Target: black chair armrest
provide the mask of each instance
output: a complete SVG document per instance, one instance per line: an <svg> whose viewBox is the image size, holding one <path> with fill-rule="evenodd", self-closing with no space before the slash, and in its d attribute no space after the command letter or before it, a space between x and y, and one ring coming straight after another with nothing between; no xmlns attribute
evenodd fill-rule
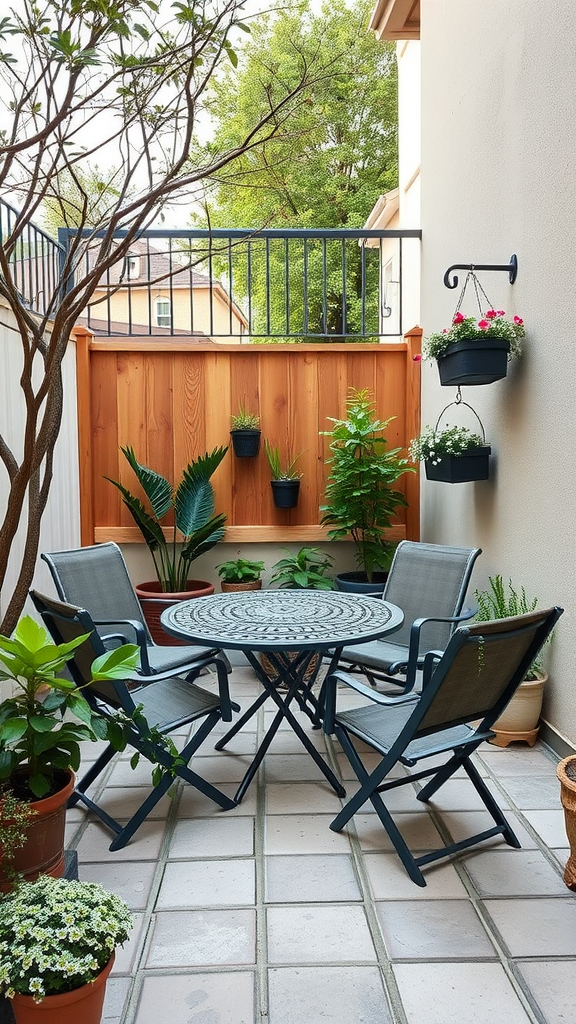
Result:
<svg viewBox="0 0 576 1024"><path fill-rule="evenodd" d="M126 619L102 620L94 620L96 626L119 625L129 625L133 630L135 635L134 641L124 638L122 642L136 642L140 650L140 666L138 671L147 676L155 674L149 663L147 637L143 624L137 620ZM115 639L122 634L111 634L101 639Z"/></svg>
<svg viewBox="0 0 576 1024"><path fill-rule="evenodd" d="M424 657L419 654L420 640L420 633L423 625L430 622L457 623L468 620L476 613L476 609L466 608L459 615L450 617L430 616L418 618L411 624L408 653L408 661L404 663L396 663L389 668L390 675L401 670L406 672L406 684L403 692L407 693L414 688L418 671L424 665Z"/></svg>
<svg viewBox="0 0 576 1024"><path fill-rule="evenodd" d="M325 700L323 724L324 733L333 733L336 710L337 683L343 683L357 692L369 698L371 702L385 706L395 706L406 703L417 702L420 696L410 693L401 693L397 696L383 694L361 683L357 678L342 670L337 669L324 679L325 694Z"/></svg>

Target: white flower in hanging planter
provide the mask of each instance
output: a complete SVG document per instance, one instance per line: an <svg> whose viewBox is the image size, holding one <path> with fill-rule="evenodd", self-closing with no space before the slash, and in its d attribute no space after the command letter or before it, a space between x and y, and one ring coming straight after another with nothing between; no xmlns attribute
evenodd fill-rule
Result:
<svg viewBox="0 0 576 1024"><path fill-rule="evenodd" d="M440 430L436 427L426 426L418 438L413 439L410 443L408 450L412 462L429 461L434 465L438 465L443 457L449 456L458 457L466 454L471 451L486 445L485 440L478 434L465 427L453 426Z"/></svg>

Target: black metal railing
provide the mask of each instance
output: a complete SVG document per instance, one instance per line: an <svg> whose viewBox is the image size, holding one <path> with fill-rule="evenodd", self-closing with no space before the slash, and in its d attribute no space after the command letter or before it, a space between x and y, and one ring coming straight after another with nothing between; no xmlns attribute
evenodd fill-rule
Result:
<svg viewBox="0 0 576 1024"><path fill-rule="evenodd" d="M421 238L420 230L337 229L269 229L258 231L243 229L151 230L140 233L124 257L103 273L85 316L87 326L100 336L192 335L199 339L248 340L258 338L315 341L369 341L403 334L404 250L407 240ZM97 265L98 233L85 231L88 241L76 270L77 275ZM59 231L59 242L67 249L75 233L67 229Z"/></svg>
<svg viewBox="0 0 576 1024"><path fill-rule="evenodd" d="M64 252L61 246L45 232L31 223L21 223L19 212L4 200L0 198L0 245L3 249L11 282L29 309L41 315L55 312L59 291L61 258ZM0 268L0 279L6 276Z"/></svg>

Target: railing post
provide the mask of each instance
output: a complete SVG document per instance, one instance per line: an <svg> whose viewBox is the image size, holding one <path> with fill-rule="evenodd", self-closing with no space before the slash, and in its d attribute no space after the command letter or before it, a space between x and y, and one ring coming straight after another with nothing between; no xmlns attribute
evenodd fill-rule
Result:
<svg viewBox="0 0 576 1024"><path fill-rule="evenodd" d="M415 327L404 335L406 343L406 394L405 398L406 410L406 436L408 441L419 435L421 422L421 396L420 392L421 382L421 346L423 330L419 327ZM406 474L406 496L408 503L406 511L406 539L418 541L420 537L420 478L419 465L414 473Z"/></svg>

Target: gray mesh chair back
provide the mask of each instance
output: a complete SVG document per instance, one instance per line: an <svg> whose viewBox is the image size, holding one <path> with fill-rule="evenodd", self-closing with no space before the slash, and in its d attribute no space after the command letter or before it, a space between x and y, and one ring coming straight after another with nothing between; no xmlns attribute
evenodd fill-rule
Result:
<svg viewBox="0 0 576 1024"><path fill-rule="evenodd" d="M82 802L116 834L109 850L122 849L177 778L189 783L224 809L234 808L235 802L188 767L193 754L219 721L229 722L240 706L230 701L227 669L224 659L217 655L204 659L200 666L216 668L218 688L215 694L177 676L144 683L138 675L122 679L92 681L91 667L95 658L107 652L87 610L30 591L30 597L55 642L64 643L88 634L87 639L76 649L68 667L73 679L91 704L116 731L121 728L125 741L162 769L160 776L137 810L127 822L118 822L86 792L109 764L117 748L110 743L77 784L68 806ZM195 722L193 734L179 754L175 754L160 738ZM120 727L117 711L123 713ZM99 799L105 803L105 792Z"/></svg>
<svg viewBox="0 0 576 1024"><path fill-rule="evenodd" d="M456 629L443 655L429 653L425 658L422 695L387 696L375 693L348 673L337 670L326 679L324 731L336 734L360 783L360 788L330 825L338 832L367 801L371 802L412 879L421 886L426 884L421 869L423 865L501 834L509 845L519 847L518 840L470 758L479 745L494 736L492 726L506 706L562 613L560 607L482 623ZM458 769L464 769L494 821L494 826L468 838L415 858L397 828L381 794L390 789L429 778L427 784L417 792L417 799L426 803ZM356 709L337 711L339 685L344 684L370 698L370 702ZM369 773L359 756L352 738L360 740L382 756L379 765ZM385 781L398 763L412 767L420 760L435 757L435 766ZM438 755L445 755L447 759L438 765Z"/></svg>

